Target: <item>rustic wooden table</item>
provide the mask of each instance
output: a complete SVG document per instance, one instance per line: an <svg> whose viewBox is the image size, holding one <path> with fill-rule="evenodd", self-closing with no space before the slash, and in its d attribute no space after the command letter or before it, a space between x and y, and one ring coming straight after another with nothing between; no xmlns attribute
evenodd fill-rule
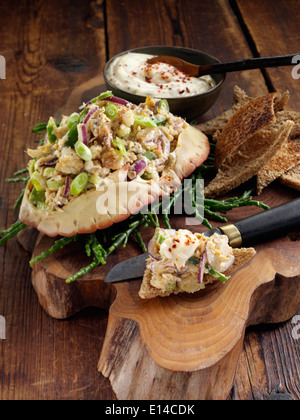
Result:
<svg viewBox="0 0 300 420"><path fill-rule="evenodd" d="M206 51L224 61L251 57L295 53L299 50L299 33L300 5L298 0L164 0L100 0L72 1L12 0L0 3L0 53L6 60L6 79L0 80L1 91L0 114L1 139L0 148L1 163L0 172L0 227L6 227L16 220L17 214L11 209L21 186L5 183L4 179L26 164L25 148L34 142L31 130L35 123L43 121L64 106L70 94L76 87L101 74L106 61L115 54L130 48L149 45L178 45ZM40 306L30 280L29 254L22 249L15 238L0 249L1 276L0 281L0 314L6 319L6 340L0 340L0 400L35 399L116 399L108 381L98 373L97 364L105 335L108 313L104 310L89 308L67 320L59 321L48 316ZM300 396L300 342L298 317L279 325L251 327L247 332L234 386L228 399L237 400L269 399L281 393L290 398L298 400ZM248 94L256 96L274 90L289 90L291 94L290 109L300 110L299 80L292 77L291 68L280 68L263 71L249 71L229 74L218 103L202 119L210 119L231 106L233 85L237 84L246 90Z"/></svg>

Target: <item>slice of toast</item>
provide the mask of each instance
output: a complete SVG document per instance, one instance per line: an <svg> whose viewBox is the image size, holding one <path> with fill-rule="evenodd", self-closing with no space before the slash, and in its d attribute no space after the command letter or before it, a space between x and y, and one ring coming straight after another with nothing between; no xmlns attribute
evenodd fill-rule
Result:
<svg viewBox="0 0 300 420"><path fill-rule="evenodd" d="M282 94L274 92L254 99L248 97L242 92L237 90L237 104L245 103L237 108L225 126L214 133L214 138L216 142L215 165L218 170L216 176L205 189L205 196L210 197L215 197L226 193L247 181L260 172L257 178L257 189L259 194L267 185L297 163L297 160L289 158L289 154L286 148L287 144L292 152L291 144L287 143L289 138L295 135L300 127L299 120L296 113L283 110L289 99L288 91ZM285 158L280 168L280 149ZM272 161L277 154L277 160Z"/></svg>
<svg viewBox="0 0 300 420"><path fill-rule="evenodd" d="M223 129L217 140L215 155L215 166L218 169L246 142L259 132L259 131L273 124L276 120L274 108L275 94L271 93L257 98L248 102L236 111Z"/></svg>
<svg viewBox="0 0 300 420"><path fill-rule="evenodd" d="M250 179L259 172L260 168L264 167L273 157L276 154L288 137L293 123L287 120L278 130L261 130L254 135L222 164L216 176L208 185L204 191L205 197L214 197L222 195L237 187Z"/></svg>
<svg viewBox="0 0 300 420"><path fill-rule="evenodd" d="M279 150L269 162L258 172L257 177L257 194L259 195L267 185L268 185L273 181L283 175L288 171L293 168L300 163L300 141L294 141L287 139L287 141L283 143L281 148Z"/></svg>
<svg viewBox="0 0 300 420"><path fill-rule="evenodd" d="M218 136L229 121L232 116L239 108L255 98L248 96L245 91L238 86L234 86L233 95L233 103L232 107L213 119L197 125L196 127L206 134L208 135L212 135L214 140L217 140ZM278 113L282 114L281 118L285 121L289 119L295 121L299 121L299 124L297 124L298 130L300 130L300 114L292 111L285 111L284 109L288 102L290 97L288 90L281 95L277 94L274 99L274 110L276 114Z"/></svg>
<svg viewBox="0 0 300 420"><path fill-rule="evenodd" d="M280 182L281 183L286 186L294 189L298 191L300 191L300 164L298 164L298 165L288 171L279 178Z"/></svg>
<svg viewBox="0 0 300 420"><path fill-rule="evenodd" d="M174 294L182 293L178 287L171 291L163 291L155 287L151 284L152 272L150 269L150 265L153 260L151 257L147 260L147 264L139 294L142 299L150 299L158 296L165 297ZM224 274L228 276L241 267L247 263L256 253L255 248L234 248L233 252L235 259L233 264ZM205 274L203 279L204 285L207 285L217 281L216 278L208 274Z"/></svg>

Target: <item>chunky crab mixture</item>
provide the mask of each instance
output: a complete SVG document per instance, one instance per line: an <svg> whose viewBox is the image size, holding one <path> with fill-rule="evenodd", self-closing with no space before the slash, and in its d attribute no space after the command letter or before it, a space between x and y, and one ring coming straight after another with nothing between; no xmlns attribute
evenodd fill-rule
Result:
<svg viewBox="0 0 300 420"><path fill-rule="evenodd" d="M148 248L149 257L147 266L151 271L151 285L164 292L168 292L176 290L182 292L187 292L192 293L201 289L205 288L204 274L208 274L223 282L227 281L228 277L223 274L231 267L234 262L235 258L233 254L233 249L228 245L228 236L215 233L211 236L207 237L199 233L193 233L188 230L182 229L178 230L157 228L154 236L149 243Z"/></svg>
<svg viewBox="0 0 300 420"><path fill-rule="evenodd" d="M116 172L122 172L123 180L131 181L138 177L149 182L159 181L162 172L174 159L174 153L179 135L186 126L186 122L181 118L171 114L166 100L147 98L145 102L138 106L113 96L110 92L106 92L81 107L81 112L65 116L57 123L51 116L46 128L47 133L43 142L37 149L28 149L27 153L32 158L29 163L30 180L33 187L30 194L30 202L39 209L46 211L54 211L60 209L73 199L89 190L97 188L105 178L115 179Z"/></svg>

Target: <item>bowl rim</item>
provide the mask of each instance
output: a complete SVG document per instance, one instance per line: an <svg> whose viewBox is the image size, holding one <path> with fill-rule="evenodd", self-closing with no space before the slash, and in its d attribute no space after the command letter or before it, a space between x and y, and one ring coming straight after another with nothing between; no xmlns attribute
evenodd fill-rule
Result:
<svg viewBox="0 0 300 420"><path fill-rule="evenodd" d="M218 63L222 63L219 59L204 51L194 49L185 47L178 46L164 45L148 45L150 46L138 47L123 51L117 54L108 60L105 65L103 70L103 74L106 84L126 95L131 95L137 98L142 101L147 96L140 95L130 92L124 90L116 86L110 81L106 75L108 67L109 67L113 60L117 59L116 58L131 52L137 52L141 50L149 49L154 48L170 48L174 50L183 51L189 51L193 53L201 53L214 60ZM164 98L171 102L179 99L185 101L193 99L194 100L201 97L208 95L214 91L221 88L226 78L226 73L217 73L221 76L221 80L215 86L204 92L194 95L187 96L183 97L176 97Z"/></svg>

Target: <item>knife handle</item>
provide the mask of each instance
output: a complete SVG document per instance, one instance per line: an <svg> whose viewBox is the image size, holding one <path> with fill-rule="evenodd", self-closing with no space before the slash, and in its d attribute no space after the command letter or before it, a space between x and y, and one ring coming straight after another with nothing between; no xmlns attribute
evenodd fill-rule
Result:
<svg viewBox="0 0 300 420"><path fill-rule="evenodd" d="M228 236L230 245L233 247L238 247L242 245L247 247L255 244L259 242L267 241L284 235L300 228L300 198L249 217L235 223L220 227L223 233Z"/></svg>

